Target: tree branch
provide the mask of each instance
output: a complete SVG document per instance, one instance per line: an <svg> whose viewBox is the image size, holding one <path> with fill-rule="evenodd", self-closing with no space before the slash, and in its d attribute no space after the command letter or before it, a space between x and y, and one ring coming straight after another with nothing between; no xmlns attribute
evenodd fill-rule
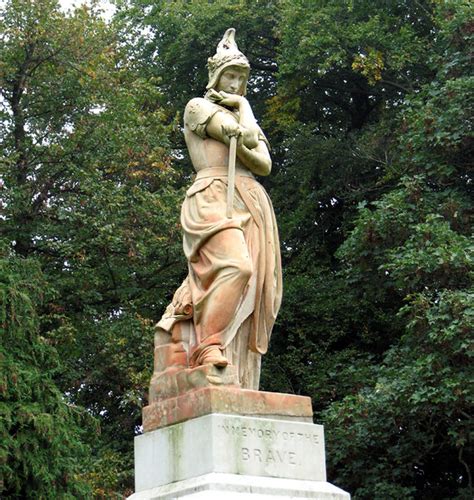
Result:
<svg viewBox="0 0 474 500"><path fill-rule="evenodd" d="M464 448L462 447L461 447L458 454L458 458L459 462L463 465L466 471L468 478L468 483L469 489L472 489L473 484L472 483L472 477L470 469L468 465L463 459L462 457Z"/></svg>
<svg viewBox="0 0 474 500"><path fill-rule="evenodd" d="M404 91L405 93L409 93L414 91L414 89L410 86L411 87L406 87L396 82L389 81L389 80L382 79L381 78L380 83L392 86L392 87L397 88Z"/></svg>

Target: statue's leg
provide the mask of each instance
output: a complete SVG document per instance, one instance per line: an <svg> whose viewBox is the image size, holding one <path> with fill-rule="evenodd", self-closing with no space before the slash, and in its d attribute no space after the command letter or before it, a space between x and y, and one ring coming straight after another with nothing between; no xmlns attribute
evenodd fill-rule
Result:
<svg viewBox="0 0 474 500"><path fill-rule="evenodd" d="M215 352L223 348L223 333L231 322L242 299L247 284L252 273L252 264L242 229L231 228L220 231L209 239L200 249L198 261L190 264L190 279L194 308L194 322L197 336L198 344L192 355L191 364L196 365L212 362L214 358L219 357L223 358L221 352Z"/></svg>

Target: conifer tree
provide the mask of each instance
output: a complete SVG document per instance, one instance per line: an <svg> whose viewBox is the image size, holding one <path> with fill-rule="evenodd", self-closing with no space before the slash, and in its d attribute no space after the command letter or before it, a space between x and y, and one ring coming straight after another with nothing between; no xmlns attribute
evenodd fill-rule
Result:
<svg viewBox="0 0 474 500"><path fill-rule="evenodd" d="M0 495L5 498L45 499L62 498L87 498L92 492L83 475L89 450L85 443L85 433L95 433L95 426L86 412L69 403L56 385L55 378L60 374L61 366L57 352L40 330L38 311L50 292L37 262L16 256L3 245L0 261L0 303L2 334L0 349Z"/></svg>

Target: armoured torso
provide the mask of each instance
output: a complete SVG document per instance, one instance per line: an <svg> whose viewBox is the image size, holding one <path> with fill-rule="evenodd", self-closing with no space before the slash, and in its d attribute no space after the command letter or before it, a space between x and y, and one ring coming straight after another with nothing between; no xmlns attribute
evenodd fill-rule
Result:
<svg viewBox="0 0 474 500"><path fill-rule="evenodd" d="M226 108L213 103L203 98L194 98L186 105L184 116L184 134L186 143L194 168L198 172L206 168L214 167L227 168L229 161L229 149L227 145L208 136L206 132L206 127L209 122L216 113L220 112L229 114L238 122L238 115L232 112ZM237 158L236 165L237 168L245 168Z"/></svg>

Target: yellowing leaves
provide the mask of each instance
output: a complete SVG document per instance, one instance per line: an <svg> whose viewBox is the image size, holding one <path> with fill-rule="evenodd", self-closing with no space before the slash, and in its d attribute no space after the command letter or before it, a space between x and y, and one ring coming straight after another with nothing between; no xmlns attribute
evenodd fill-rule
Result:
<svg viewBox="0 0 474 500"><path fill-rule="evenodd" d="M144 170L134 170L128 172L128 176L131 178L138 179L142 179L146 178L149 174L150 173Z"/></svg>
<svg viewBox="0 0 474 500"><path fill-rule="evenodd" d="M379 51L370 47L366 54L360 54L356 55L352 64L352 69L366 77L370 85L374 85L382 79L382 73L384 66L383 54Z"/></svg>
<svg viewBox="0 0 474 500"><path fill-rule="evenodd" d="M270 122L268 127L276 126L278 128L284 129L290 127L296 123L297 118L300 107L300 101L299 97L294 96L290 99L284 96L278 94L267 100L267 106L266 121Z"/></svg>
<svg viewBox="0 0 474 500"><path fill-rule="evenodd" d="M165 160L163 161L156 161L152 163L151 164L152 167L164 171L170 168L170 162Z"/></svg>

